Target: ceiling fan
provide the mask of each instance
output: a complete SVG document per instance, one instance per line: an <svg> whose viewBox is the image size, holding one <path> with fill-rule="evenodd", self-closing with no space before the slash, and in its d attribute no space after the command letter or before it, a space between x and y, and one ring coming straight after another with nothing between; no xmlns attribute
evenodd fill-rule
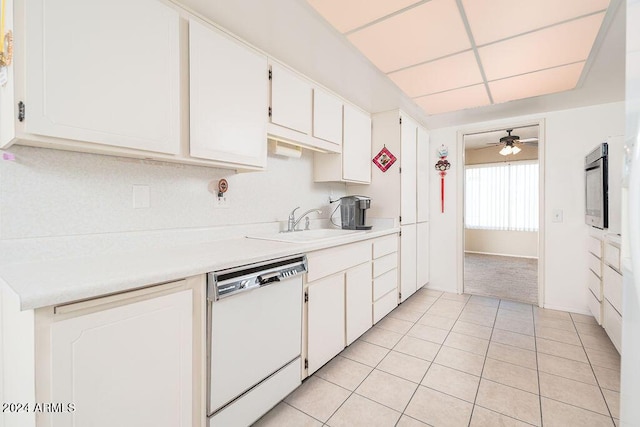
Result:
<svg viewBox="0 0 640 427"><path fill-rule="evenodd" d="M488 143L491 145L498 146L503 144L503 147L499 153L504 156L518 154L521 150L521 148L517 146L521 144L535 145L537 146L538 142L538 138L532 138L520 139L520 137L516 135L512 135L513 129L507 129L506 131L508 135L500 138L499 143Z"/></svg>

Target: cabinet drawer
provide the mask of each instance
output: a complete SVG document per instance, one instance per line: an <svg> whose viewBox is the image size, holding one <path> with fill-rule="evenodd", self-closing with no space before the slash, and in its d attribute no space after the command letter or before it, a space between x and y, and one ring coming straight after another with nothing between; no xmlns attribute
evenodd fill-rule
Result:
<svg viewBox="0 0 640 427"><path fill-rule="evenodd" d="M320 278L339 272L371 260L371 241L360 242L312 252L307 255L308 265L307 281L311 282Z"/></svg>
<svg viewBox="0 0 640 427"><path fill-rule="evenodd" d="M618 271L621 271L620 266L620 248L607 243L605 245L604 262Z"/></svg>
<svg viewBox="0 0 640 427"><path fill-rule="evenodd" d="M602 301L603 296L601 279L594 273L590 270L588 273L588 288L599 301Z"/></svg>
<svg viewBox="0 0 640 427"><path fill-rule="evenodd" d="M398 251L398 240L397 235L394 235L376 240L373 243L373 259L379 258L385 255Z"/></svg>
<svg viewBox="0 0 640 427"><path fill-rule="evenodd" d="M592 254L590 252L588 255L588 265L592 272L593 271L598 277L602 277L601 264L601 260Z"/></svg>
<svg viewBox="0 0 640 427"><path fill-rule="evenodd" d="M398 293L394 290L385 295L374 303L373 312L373 323L375 324L384 317L395 308L398 304Z"/></svg>
<svg viewBox="0 0 640 427"><path fill-rule="evenodd" d="M603 306L604 304L603 321L603 326L609 337L616 348L621 353L621 340L622 320L621 316L609 302L605 300Z"/></svg>
<svg viewBox="0 0 640 427"><path fill-rule="evenodd" d="M374 279L373 288L373 300L375 301L392 290L397 289L398 277L398 272L397 267L391 270Z"/></svg>
<svg viewBox="0 0 640 427"><path fill-rule="evenodd" d="M589 290L588 295L588 305L591 312L595 318L598 324L602 324L602 304Z"/></svg>
<svg viewBox="0 0 640 427"><path fill-rule="evenodd" d="M622 277L619 273L615 271L609 266L605 266L603 280L604 296L618 312L622 313Z"/></svg>
<svg viewBox="0 0 640 427"><path fill-rule="evenodd" d="M385 273L397 267L398 263L398 253L393 253L378 259L373 260L373 273L374 279Z"/></svg>
<svg viewBox="0 0 640 427"><path fill-rule="evenodd" d="M599 239L589 235L588 240L587 247L589 252L595 255L596 257L601 258L602 256L602 241Z"/></svg>

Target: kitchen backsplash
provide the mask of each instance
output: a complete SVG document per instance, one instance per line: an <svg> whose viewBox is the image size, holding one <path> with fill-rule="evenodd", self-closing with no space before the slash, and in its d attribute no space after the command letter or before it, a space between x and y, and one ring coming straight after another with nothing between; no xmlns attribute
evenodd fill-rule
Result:
<svg viewBox="0 0 640 427"><path fill-rule="evenodd" d="M346 194L345 184L313 183L313 154L305 149L301 159L291 159L269 156L267 172L236 173L230 170L120 158L27 147L15 146L9 151L15 155L15 161L0 161L0 240L46 237L76 236L80 235L214 227L229 225L269 223L286 220L289 212L298 205L302 209L323 208L322 218L328 218L333 206L328 206L329 196L338 197ZM133 209L133 185L149 186L150 208ZM228 208L214 208L215 190L220 177L229 181Z"/></svg>

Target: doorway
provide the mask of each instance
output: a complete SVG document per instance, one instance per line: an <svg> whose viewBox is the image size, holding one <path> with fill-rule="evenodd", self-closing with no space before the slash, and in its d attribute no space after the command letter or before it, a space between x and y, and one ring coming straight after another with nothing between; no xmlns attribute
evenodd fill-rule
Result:
<svg viewBox="0 0 640 427"><path fill-rule="evenodd" d="M486 296L538 305L542 302L539 276L540 238L540 189L542 184L540 162L540 124L532 124L463 133L462 140L464 168L462 174L463 197L462 234L462 289L464 293Z"/></svg>

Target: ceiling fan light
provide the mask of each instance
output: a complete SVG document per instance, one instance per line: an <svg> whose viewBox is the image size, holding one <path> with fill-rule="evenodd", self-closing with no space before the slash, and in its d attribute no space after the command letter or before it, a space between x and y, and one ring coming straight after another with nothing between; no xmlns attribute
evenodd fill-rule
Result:
<svg viewBox="0 0 640 427"><path fill-rule="evenodd" d="M506 156L512 153L512 148L509 146L505 145L500 151L499 154Z"/></svg>
<svg viewBox="0 0 640 427"><path fill-rule="evenodd" d="M515 146L512 149L512 153L510 153L514 155L517 154L522 150L519 147Z"/></svg>

